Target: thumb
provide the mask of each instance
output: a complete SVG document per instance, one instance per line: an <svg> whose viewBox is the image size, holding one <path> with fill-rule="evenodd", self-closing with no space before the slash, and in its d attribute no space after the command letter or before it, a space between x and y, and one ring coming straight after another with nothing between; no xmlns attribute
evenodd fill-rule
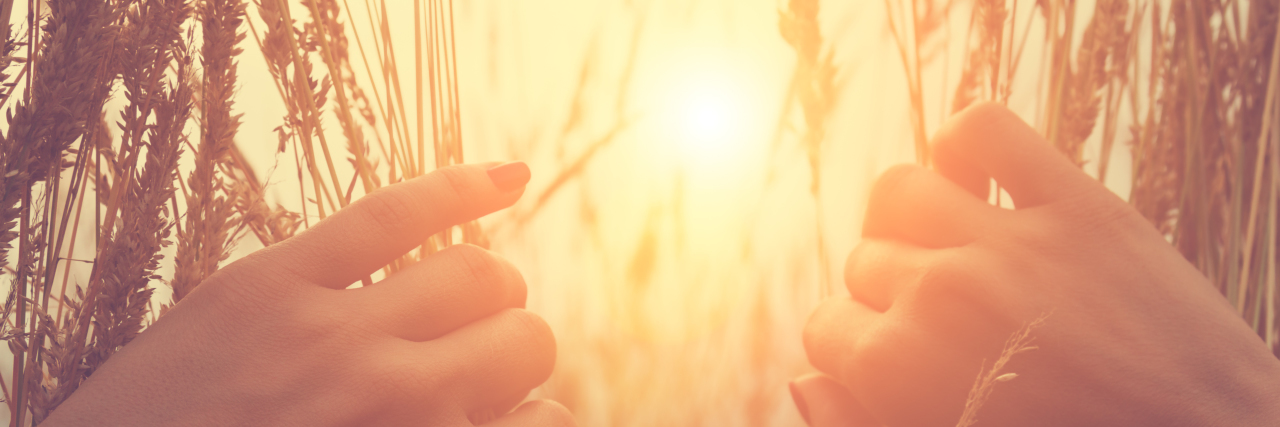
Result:
<svg viewBox="0 0 1280 427"><path fill-rule="evenodd" d="M798 409L807 424L812 427L878 427L882 425L861 405L845 387L832 377L822 374L811 374L794 379L789 385L791 394Z"/></svg>

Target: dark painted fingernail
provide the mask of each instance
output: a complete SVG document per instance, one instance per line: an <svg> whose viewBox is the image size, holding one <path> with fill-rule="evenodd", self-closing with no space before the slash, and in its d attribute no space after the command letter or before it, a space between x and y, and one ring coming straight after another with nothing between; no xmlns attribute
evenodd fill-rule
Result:
<svg viewBox="0 0 1280 427"><path fill-rule="evenodd" d="M788 384L791 395L796 406L806 425L811 425L809 414L809 409L807 403L804 398L802 393L797 388L794 381L793 381Z"/></svg>
<svg viewBox="0 0 1280 427"><path fill-rule="evenodd" d="M507 192L522 188L530 180L531 174L528 165L522 162L510 162L488 168L487 172L492 181L499 190Z"/></svg>

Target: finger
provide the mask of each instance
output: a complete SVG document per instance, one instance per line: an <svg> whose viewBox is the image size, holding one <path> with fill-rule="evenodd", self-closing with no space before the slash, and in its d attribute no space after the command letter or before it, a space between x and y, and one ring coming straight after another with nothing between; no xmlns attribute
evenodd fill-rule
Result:
<svg viewBox="0 0 1280 427"><path fill-rule="evenodd" d="M989 184L988 177L992 177L1009 192L1018 208L1032 207L1062 199L1097 184L1047 142L1034 130L1008 109L995 103L981 103L962 111L949 120L934 138L934 154L935 164L939 172L985 201Z"/></svg>
<svg viewBox="0 0 1280 427"><path fill-rule="evenodd" d="M899 165L885 172L874 185L863 226L863 237L901 239L924 247L937 248L963 246L977 239L1009 213L977 199L952 182L932 171L916 165Z"/></svg>
<svg viewBox="0 0 1280 427"><path fill-rule="evenodd" d="M812 365L822 371L838 377L843 377L845 361L852 356L859 339L876 325L877 321L884 315L867 306L848 297L835 297L825 300L810 317L804 329L803 338L807 356Z"/></svg>
<svg viewBox="0 0 1280 427"><path fill-rule="evenodd" d="M555 362L556 348L554 336L544 320L529 312L519 309L507 309L463 327L435 340L422 343L410 343L410 354L404 356L431 370L427 375L433 378L432 382L450 390L465 413L475 413L499 405L513 396L524 395L542 383L549 377Z"/></svg>
<svg viewBox="0 0 1280 427"><path fill-rule="evenodd" d="M454 225L466 222L511 205L520 197L529 176L527 167L522 163L511 163L490 168L485 165L466 165L443 168L418 178L380 189L364 197L294 238L268 248L263 256L302 279L331 288L344 288L363 278L426 241L430 236Z"/></svg>
<svg viewBox="0 0 1280 427"><path fill-rule="evenodd" d="M481 424L485 427L572 427L577 425L574 418L568 409L556 402L547 400L530 401L522 405L513 412L489 423Z"/></svg>
<svg viewBox="0 0 1280 427"><path fill-rule="evenodd" d="M375 286L348 291L360 298L364 298L389 327L388 333L412 341L424 341L434 339L465 325L493 314L505 308L523 308L526 296L526 285L520 272L508 262L491 252L472 245L455 245L428 257L422 261L396 273Z"/></svg>
<svg viewBox="0 0 1280 427"><path fill-rule="evenodd" d="M491 422L498 419L509 413L526 399L527 394L521 394L512 396L489 408L482 409L478 412L467 415L468 420L475 425L479 425Z"/></svg>
<svg viewBox="0 0 1280 427"><path fill-rule="evenodd" d="M806 423L812 427L878 427L882 425L854 397L849 390L832 377L822 374L811 374L793 380L789 385L792 398Z"/></svg>
<svg viewBox="0 0 1280 427"><path fill-rule="evenodd" d="M855 248L848 258L845 265L845 283L852 297L856 300L879 312L886 312L899 297L918 283L921 276L927 269L936 250L927 249L893 240L877 239L863 239Z"/></svg>

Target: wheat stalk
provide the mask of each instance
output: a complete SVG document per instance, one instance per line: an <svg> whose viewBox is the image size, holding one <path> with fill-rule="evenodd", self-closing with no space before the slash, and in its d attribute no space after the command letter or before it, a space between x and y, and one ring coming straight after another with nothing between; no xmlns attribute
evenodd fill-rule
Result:
<svg viewBox="0 0 1280 427"><path fill-rule="evenodd" d="M822 163L823 143L826 138L826 121L834 109L836 89L834 80L838 71L833 62L831 53L822 54L824 44L818 20L819 6L817 0L790 0L787 9L781 12L779 24L781 34L797 53L792 92L803 113L805 128L800 140L808 156L810 175L810 191L815 203L815 232L820 282L820 295L830 294L829 262L825 239L824 212L822 206Z"/></svg>
<svg viewBox="0 0 1280 427"><path fill-rule="evenodd" d="M175 304L218 268L219 263L227 258L236 238L231 233L238 225L233 215L237 187L228 182L221 171L228 168L240 117L232 112L238 75L234 57L240 52L236 46L247 37L241 28L247 5L243 0L211 0L200 3L198 11L203 37L200 55L204 74L201 83L201 130L199 143L195 150L195 168L186 181L185 227L178 230L174 278L170 281Z"/></svg>
<svg viewBox="0 0 1280 427"><path fill-rule="evenodd" d="M1026 324L1007 339L1000 355L988 369L985 365L985 361L966 399L965 406L956 427L968 427L977 423L977 414L983 406L990 398L997 384L1014 380L1019 375L1011 372L1004 372L1006 366L1016 355L1037 349L1038 347L1032 345L1034 339L1031 333L1036 328L1042 325L1049 315L1044 315Z"/></svg>

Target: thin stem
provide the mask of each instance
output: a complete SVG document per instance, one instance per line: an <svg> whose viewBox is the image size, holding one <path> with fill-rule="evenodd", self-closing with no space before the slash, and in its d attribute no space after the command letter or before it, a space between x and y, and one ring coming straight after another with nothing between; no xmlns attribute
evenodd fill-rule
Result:
<svg viewBox="0 0 1280 427"><path fill-rule="evenodd" d="M1267 157L1268 138L1276 131L1272 128L1274 120L1270 119L1276 112L1277 91L1280 90L1280 26L1278 26L1274 37L1266 96L1264 103L1264 108L1261 132L1258 138L1250 209L1243 248L1242 261L1242 270L1247 273L1241 275L1236 287L1238 291L1236 301L1238 309L1242 308L1244 295L1243 289L1247 289L1255 235L1255 230L1261 202L1261 191L1263 184L1264 161ZM1280 151L1272 151L1271 156L1280 155ZM1273 210L1271 216L1276 215Z"/></svg>

